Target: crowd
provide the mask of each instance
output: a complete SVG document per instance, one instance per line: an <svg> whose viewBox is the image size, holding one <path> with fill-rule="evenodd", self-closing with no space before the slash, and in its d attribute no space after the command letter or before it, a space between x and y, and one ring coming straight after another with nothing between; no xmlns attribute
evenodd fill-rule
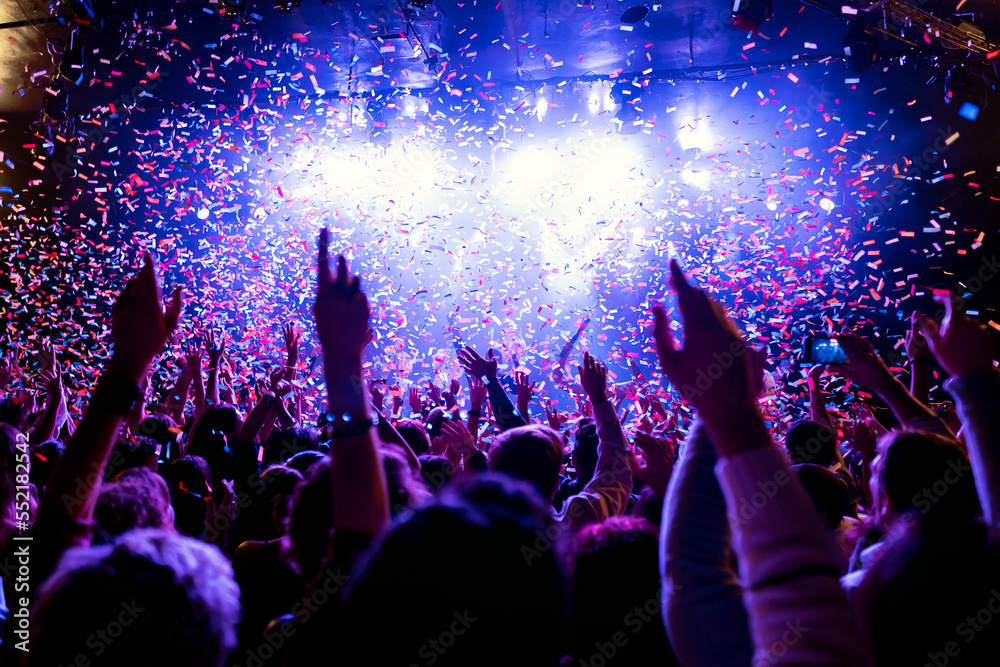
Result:
<svg viewBox="0 0 1000 667"><path fill-rule="evenodd" d="M512 402L496 356L466 348L457 357L469 384L401 388L374 380L362 357L372 338L366 293L341 256L331 269L326 230L320 234L313 324L321 347L325 395L311 402L301 378L313 370L299 357L300 331L284 327L285 361L262 386L247 387L216 334L182 348L183 367L163 397L152 396L149 369L174 341L184 306L180 289L164 302L150 255L111 309L112 353L81 415L72 413L57 351L44 346L30 375L8 356L0 370L0 615L3 664L201 666L336 665L846 665L988 665L1000 658L1000 556L995 540L1000 514L1000 383L992 335L945 296L940 321L916 312L906 341L910 387L898 380L866 339L846 330L838 336L849 364L809 370L809 413L767 420L758 399L767 391L764 352L749 346L719 304L670 264L682 322L656 308L653 341L665 379L680 394L676 405L664 404L636 366L627 392L609 382L607 367L587 353L562 383L581 397L573 413L538 404L536 385L516 372ZM895 417L887 430L859 400L850 419L828 410L822 384L828 370L879 396ZM929 404L928 375L932 357L946 375L955 410L943 411ZM41 396L14 390L34 383Z"/></svg>

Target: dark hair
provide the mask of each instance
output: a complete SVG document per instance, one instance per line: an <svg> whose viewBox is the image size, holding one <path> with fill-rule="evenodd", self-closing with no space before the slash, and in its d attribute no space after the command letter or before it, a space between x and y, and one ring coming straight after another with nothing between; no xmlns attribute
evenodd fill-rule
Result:
<svg viewBox="0 0 1000 667"><path fill-rule="evenodd" d="M453 641L447 651L435 652L438 667L453 665L555 665L564 651L565 606L564 581L558 549L537 542L552 534L553 524L549 508L528 485L490 473L459 480L442 491L430 504L404 515L384 534L350 580L340 630L345 664L412 664L429 652L428 641L448 634ZM392 641L385 641L385 627L393 627Z"/></svg>
<svg viewBox="0 0 1000 667"><path fill-rule="evenodd" d="M107 542L113 537L140 528L150 528L167 529L173 527L173 514L171 510L170 493L166 482L160 475L147 468L140 467L127 469L108 482L104 484L99 495L94 515L96 522L95 537L101 537Z"/></svg>
<svg viewBox="0 0 1000 667"><path fill-rule="evenodd" d="M142 530L126 533L107 546L67 550L54 573L46 580L32 613L32 650L27 656L30 667L73 663L81 651L86 651L94 667L107 667L139 664L151 667L221 667L236 644L236 628L240 614L239 592L229 563L216 548L163 530ZM115 636L108 630L117 624L121 631Z"/></svg>
<svg viewBox="0 0 1000 667"><path fill-rule="evenodd" d="M305 478L310 468L318 462L324 460L327 456L321 452L307 450L299 452L287 460L285 464L287 467L298 470Z"/></svg>
<svg viewBox="0 0 1000 667"><path fill-rule="evenodd" d="M598 438L596 422L591 418L582 418L574 434L574 444L573 453L577 476L577 481L586 482L592 478L596 468L598 457Z"/></svg>
<svg viewBox="0 0 1000 667"><path fill-rule="evenodd" d="M140 422L137 430L144 436L149 438L160 444L162 448L167 448L175 443L179 430L177 424L171 416L161 413L150 413Z"/></svg>
<svg viewBox="0 0 1000 667"><path fill-rule="evenodd" d="M857 594L874 651L876 665L925 665L931 656L941 656L930 662L951 667L977 667L995 663L1000 651L1000 624L991 610L1000 598L1000 551L990 542L986 527L976 521L954 521L933 525L922 521L911 523L901 535L885 549L870 567ZM992 617L993 622L982 622L984 613ZM961 650L946 652L953 643Z"/></svg>
<svg viewBox="0 0 1000 667"><path fill-rule="evenodd" d="M894 431L880 443L881 452L873 466L873 474L877 475L876 485L890 500L898 513L902 514L913 511L923 520L944 519L969 519L981 514L981 509L969 460L963 445L957 441L940 435L924 432L898 432Z"/></svg>
<svg viewBox="0 0 1000 667"><path fill-rule="evenodd" d="M155 459L158 446L157 442L150 438L137 435L133 440L121 440L115 443L105 473L105 479L109 479L122 472L134 468L149 467L151 463L155 463Z"/></svg>
<svg viewBox="0 0 1000 667"><path fill-rule="evenodd" d="M419 457L421 465L421 475L424 481L432 492L436 492L455 479L456 473L455 469L451 461L447 458L443 456L431 455L424 455Z"/></svg>
<svg viewBox="0 0 1000 667"><path fill-rule="evenodd" d="M426 428L422 423L416 420L400 420L396 425L396 429L410 447L413 452L418 456L429 453L431 441Z"/></svg>
<svg viewBox="0 0 1000 667"><path fill-rule="evenodd" d="M577 534L571 556L573 625L573 657L587 664L597 649L595 639L609 640L617 631L626 631L629 642L616 648L614 664L644 664L654 655L657 663L667 665L676 664L661 619L661 583L659 567L659 537L657 528L644 519L631 517L611 517L601 523L588 525ZM652 619L646 623L641 622L642 617ZM635 628L633 622L640 622L640 629Z"/></svg>
<svg viewBox="0 0 1000 667"><path fill-rule="evenodd" d="M383 446L380 453L386 477L391 513L395 515L402 511L412 509L421 504L431 496L422 478L413 472L407 459L396 446Z"/></svg>
<svg viewBox="0 0 1000 667"><path fill-rule="evenodd" d="M319 452L319 433L315 429L295 427L274 433L270 436L265 446L261 465L267 466L285 462L292 456L303 451L314 451Z"/></svg>
<svg viewBox="0 0 1000 667"><path fill-rule="evenodd" d="M296 570L307 580L312 578L318 571L329 550L330 532L333 527L332 484L330 458L326 457L312 466L308 471L304 479L297 487L291 501L290 510L286 522L287 534L292 546L291 560Z"/></svg>
<svg viewBox="0 0 1000 667"><path fill-rule="evenodd" d="M16 429L20 429L24 427L24 422L27 416L25 413L24 404L21 402L8 396L0 397L0 422L11 426Z"/></svg>
<svg viewBox="0 0 1000 667"><path fill-rule="evenodd" d="M559 476L563 460L562 438L559 433L546 426L534 424L515 428L505 431L499 435L490 451L490 468L494 470L531 483L539 494L549 501L559 486Z"/></svg>
<svg viewBox="0 0 1000 667"><path fill-rule="evenodd" d="M830 468L836 457L837 442L833 433L826 426L813 421L801 420L792 424L785 435L785 445L790 455L792 464L811 463Z"/></svg>
<svg viewBox="0 0 1000 667"><path fill-rule="evenodd" d="M211 474L208 464L201 456L184 455L163 468L162 474L169 488L171 501L175 516L174 521L176 529L182 534L193 537L201 535L205 531L206 502L211 492Z"/></svg>
<svg viewBox="0 0 1000 667"><path fill-rule="evenodd" d="M45 489L57 463L66 447L59 440L49 440L42 443L33 449L31 459L30 480L40 492Z"/></svg>
<svg viewBox="0 0 1000 667"><path fill-rule="evenodd" d="M797 464L790 467L796 475L810 496L817 511L824 519L827 529L834 529L839 526L847 512L847 508L845 503L846 493L845 485L835 473L826 468L816 464Z"/></svg>
<svg viewBox="0 0 1000 667"><path fill-rule="evenodd" d="M274 465L261 472L256 482L250 485L250 503L241 509L234 526L230 531L231 543L239 544L247 540L256 540L263 541L280 538L284 534L285 523L296 488L303 478L299 472L285 466Z"/></svg>

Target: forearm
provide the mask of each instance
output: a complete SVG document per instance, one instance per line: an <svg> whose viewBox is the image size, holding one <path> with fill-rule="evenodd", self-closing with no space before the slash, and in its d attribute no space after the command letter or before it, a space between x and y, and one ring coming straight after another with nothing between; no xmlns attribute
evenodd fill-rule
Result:
<svg viewBox="0 0 1000 667"><path fill-rule="evenodd" d="M257 442L258 437L266 419L271 415L273 406L276 399L273 395L268 394L261 397L247 416L242 425L239 435L239 440L247 442Z"/></svg>
<svg viewBox="0 0 1000 667"><path fill-rule="evenodd" d="M499 380L495 378L490 380L487 386L489 400L498 425L502 431L526 425L527 423L523 417L515 412L514 407Z"/></svg>
<svg viewBox="0 0 1000 667"><path fill-rule="evenodd" d="M922 359L911 359L909 363L910 377L910 394L924 406L929 406L930 402L929 393L929 361Z"/></svg>
<svg viewBox="0 0 1000 667"><path fill-rule="evenodd" d="M390 443L398 446L403 449L410 467L413 472L420 473L420 463L417 456L406 441L385 416L379 410L379 422L377 428L377 432L379 439L382 443Z"/></svg>
<svg viewBox="0 0 1000 667"><path fill-rule="evenodd" d="M193 372L191 381L193 388L195 408L195 415L199 416L204 412L206 405L206 396L205 387L202 374L200 368Z"/></svg>
<svg viewBox="0 0 1000 667"><path fill-rule="evenodd" d="M218 367L209 368L207 381L206 400L209 405L215 406L219 405L219 387L218 378L219 376Z"/></svg>
<svg viewBox="0 0 1000 667"><path fill-rule="evenodd" d="M186 366L182 372L175 385L168 394L164 403L165 407L171 415L175 422L179 423L183 423L183 414L191 384L191 376Z"/></svg>
<svg viewBox="0 0 1000 667"><path fill-rule="evenodd" d="M663 582L663 609L668 633L680 662L691 667L713 667L717 665L750 665L753 653L753 645L741 587L734 567L730 529L725 500L714 471L717 457L707 431L701 421L696 421L689 434L676 469L671 478L663 508L660 563Z"/></svg>
<svg viewBox="0 0 1000 667"><path fill-rule="evenodd" d="M818 379L809 376L808 380L810 404L810 419L814 422L821 424L832 430L833 426L825 401L825 396L823 392Z"/></svg>
<svg viewBox="0 0 1000 667"><path fill-rule="evenodd" d="M44 442L53 438L57 431L57 419L59 412L61 400L61 396L58 398L54 395L50 393L45 412L38 428L37 427L35 439L39 443Z"/></svg>
<svg viewBox="0 0 1000 667"><path fill-rule="evenodd" d="M889 377L878 387L874 388L890 408L901 424L906 425L917 419L937 420L936 416L930 409L915 398L899 380L893 377Z"/></svg>
<svg viewBox="0 0 1000 667"><path fill-rule="evenodd" d="M945 387L955 399L962 422L973 474L983 510L984 519L995 531L1000 529L1000 373L994 368L988 368L948 379Z"/></svg>

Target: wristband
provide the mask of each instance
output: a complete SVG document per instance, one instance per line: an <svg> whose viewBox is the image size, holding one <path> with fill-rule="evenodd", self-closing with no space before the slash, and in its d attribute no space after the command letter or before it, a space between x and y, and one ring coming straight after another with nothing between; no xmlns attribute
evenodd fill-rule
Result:
<svg viewBox="0 0 1000 667"><path fill-rule="evenodd" d="M472 416L481 417L481 412L477 410L472 410L468 411L468 416Z"/></svg>
<svg viewBox="0 0 1000 667"><path fill-rule="evenodd" d="M134 404L141 394L140 389L129 380L113 372L105 372L101 377L87 408L96 412L119 415L126 417L130 415Z"/></svg>
<svg viewBox="0 0 1000 667"><path fill-rule="evenodd" d="M324 422L324 430L332 439L344 439L358 436L363 434L379 423L379 417L378 412L374 411L367 417L360 419L352 419L349 414L338 415L328 414L323 416Z"/></svg>

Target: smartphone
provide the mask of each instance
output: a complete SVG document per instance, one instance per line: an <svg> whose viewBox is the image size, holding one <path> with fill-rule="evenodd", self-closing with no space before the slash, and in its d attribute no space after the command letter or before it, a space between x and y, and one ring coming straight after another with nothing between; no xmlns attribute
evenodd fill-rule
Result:
<svg viewBox="0 0 1000 667"><path fill-rule="evenodd" d="M846 354L836 338L811 337L806 337L803 347L803 354L802 363L812 365L843 365L849 363Z"/></svg>

